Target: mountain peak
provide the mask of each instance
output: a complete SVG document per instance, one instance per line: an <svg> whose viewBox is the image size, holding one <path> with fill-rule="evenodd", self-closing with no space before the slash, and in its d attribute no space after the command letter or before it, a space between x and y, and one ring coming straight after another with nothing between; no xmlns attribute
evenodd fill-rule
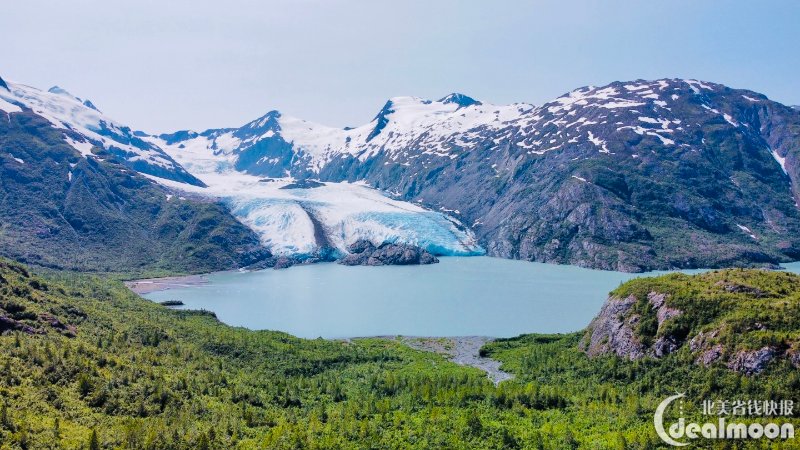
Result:
<svg viewBox="0 0 800 450"><path fill-rule="evenodd" d="M161 139L168 145L172 145L176 143L195 138L199 136L198 133L191 130L183 130L172 133L164 133L157 136Z"/></svg>
<svg viewBox="0 0 800 450"><path fill-rule="evenodd" d="M96 111L100 112L98 108L89 100L88 99L84 101L83 100L83 105L87 107Z"/></svg>
<svg viewBox="0 0 800 450"><path fill-rule="evenodd" d="M246 124L240 128L235 130L232 135L240 139L246 139L251 136L258 135L271 131L275 134L281 130L281 126L279 120L282 116L281 112L277 110L271 110L262 116Z"/></svg>
<svg viewBox="0 0 800 450"><path fill-rule="evenodd" d="M281 112L277 110L270 110L265 114L257 119L248 123L248 124L244 126L253 129L274 128L279 126L278 121L282 116Z"/></svg>
<svg viewBox="0 0 800 450"><path fill-rule="evenodd" d="M54 94L59 95L63 95L72 98L78 98L74 96L71 93L64 89L59 86L55 85L48 89L48 92Z"/></svg>
<svg viewBox="0 0 800 450"><path fill-rule="evenodd" d="M270 110L260 118L280 118L282 115L280 111L276 110Z"/></svg>
<svg viewBox="0 0 800 450"><path fill-rule="evenodd" d="M374 138L385 128L389 121L388 116L394 112L394 101L389 99L373 120L376 121L376 125L367 137L366 142L370 141Z"/></svg>
<svg viewBox="0 0 800 450"><path fill-rule="evenodd" d="M459 107L467 107L473 105L479 105L482 103L464 94L458 93L452 93L438 100L441 103L447 104L452 103L459 105Z"/></svg>
<svg viewBox="0 0 800 450"><path fill-rule="evenodd" d="M5 88L5 89L10 91L9 87L8 86L4 80L0 76L0 87Z"/></svg>
<svg viewBox="0 0 800 450"><path fill-rule="evenodd" d="M61 87L56 85L47 90L49 93L62 96L76 101L80 103L86 107L98 112L101 111L89 100L84 100L79 97L75 96L68 91Z"/></svg>

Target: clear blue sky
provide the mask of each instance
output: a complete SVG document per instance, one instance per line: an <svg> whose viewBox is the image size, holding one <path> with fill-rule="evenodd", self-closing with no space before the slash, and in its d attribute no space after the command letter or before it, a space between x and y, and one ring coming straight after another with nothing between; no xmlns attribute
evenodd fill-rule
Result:
<svg viewBox="0 0 800 450"><path fill-rule="evenodd" d="M435 99L455 90L492 103L529 102L539 104L580 86L640 78L680 77L695 78L756 90L786 104L800 104L800 1L508 1L424 0L381 1L289 0L271 1L147 0L4 1L0 14L0 76L42 88L57 84L79 96L89 98L108 114L132 127L154 132L240 125L272 109L322 123L339 126L362 124L371 119L389 96L411 95Z"/></svg>

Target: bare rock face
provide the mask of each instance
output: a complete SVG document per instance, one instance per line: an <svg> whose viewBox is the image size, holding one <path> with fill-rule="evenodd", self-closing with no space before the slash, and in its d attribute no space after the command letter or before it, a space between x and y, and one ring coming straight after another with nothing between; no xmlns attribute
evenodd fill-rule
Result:
<svg viewBox="0 0 800 450"><path fill-rule="evenodd" d="M636 297L632 296L622 299L615 297L610 297L606 302L598 315L589 326L589 330L584 340L584 348L589 356L595 356L610 353L633 360L648 356L659 358L677 350L682 343L680 339L674 336L666 335L660 335L651 346L645 346L635 332L641 317L632 310L637 301ZM650 292L647 296L648 302L655 313L659 329L668 320L681 314L680 310L667 306L665 293Z"/></svg>
<svg viewBox="0 0 800 450"><path fill-rule="evenodd" d="M649 292L647 297L649 302L656 311L656 315L659 327L667 320L683 313L680 310L666 306L666 294L653 292Z"/></svg>
<svg viewBox="0 0 800 450"><path fill-rule="evenodd" d="M36 334L40 333L40 331L24 323L4 315L0 315L0 334L4 334L7 332L16 331L20 331L27 334Z"/></svg>
<svg viewBox="0 0 800 450"><path fill-rule="evenodd" d="M636 301L636 297L630 296L625 298L610 297L605 303L597 317L590 323L588 332L583 342L584 348L589 356L596 356L606 354L613 354L631 359L639 359L645 355L645 349L635 336L634 328L639 318L637 314L626 317Z"/></svg>
<svg viewBox="0 0 800 450"><path fill-rule="evenodd" d="M794 348L793 348L786 352L792 365L797 368L800 368L800 345L796 343Z"/></svg>
<svg viewBox="0 0 800 450"><path fill-rule="evenodd" d="M717 344L702 352L695 362L707 366L719 360L723 355L723 347L721 344Z"/></svg>
<svg viewBox="0 0 800 450"><path fill-rule="evenodd" d="M404 244L384 243L377 247L371 242L367 240L358 240L348 247L350 254L340 259L339 263L345 265L367 265L371 266L392 265L408 265L429 264L438 263L439 261L434 255L423 249L415 246Z"/></svg>
<svg viewBox="0 0 800 450"><path fill-rule="evenodd" d="M714 340L719 334L718 330L714 330L708 333L700 332L690 340L689 347L692 353L698 354L698 355L694 362L707 366L717 361L722 358L724 347L720 344L713 344Z"/></svg>
<svg viewBox="0 0 800 450"><path fill-rule="evenodd" d="M653 345L652 349L652 353L656 358L660 358L679 349L680 343L674 336L662 336L657 339Z"/></svg>
<svg viewBox="0 0 800 450"><path fill-rule="evenodd" d="M735 371L749 375L753 375L762 372L771 361L776 357L777 353L776 349L768 345L757 350L747 351L741 351L735 354L728 362L727 367Z"/></svg>
<svg viewBox="0 0 800 450"><path fill-rule="evenodd" d="M789 365L800 370L800 342L795 314L799 305L797 299L800 292L800 276L783 271L728 269L695 275L672 274L661 277L631 281L613 291L584 334L579 347L591 357L606 355L636 360L642 358L665 359L662 364L687 364L733 371L745 376L754 376Z"/></svg>

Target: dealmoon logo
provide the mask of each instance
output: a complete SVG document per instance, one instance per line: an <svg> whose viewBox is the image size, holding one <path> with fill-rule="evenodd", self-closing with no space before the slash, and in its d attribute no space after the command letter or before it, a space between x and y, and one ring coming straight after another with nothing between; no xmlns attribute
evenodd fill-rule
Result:
<svg viewBox="0 0 800 450"><path fill-rule="evenodd" d="M685 397L685 394L677 394L669 397L660 403L655 412L654 417L654 426L659 437L666 443L675 446L685 446L689 444L680 442L673 439L666 431L663 424L663 416L666 409L673 401Z"/></svg>
<svg viewBox="0 0 800 450"><path fill-rule="evenodd" d="M716 423L709 422L702 424L691 422L687 423L683 415L683 407L677 422L672 423L667 430L664 426L664 414L670 404L679 399L685 398L685 394L677 394L667 398L659 404L654 415L654 427L661 440L670 445L680 447L689 445L689 442L683 442L678 439L759 439L763 438L772 439L794 439L794 426L790 423L779 424L771 422L765 424L757 423L728 422L721 416Z"/></svg>

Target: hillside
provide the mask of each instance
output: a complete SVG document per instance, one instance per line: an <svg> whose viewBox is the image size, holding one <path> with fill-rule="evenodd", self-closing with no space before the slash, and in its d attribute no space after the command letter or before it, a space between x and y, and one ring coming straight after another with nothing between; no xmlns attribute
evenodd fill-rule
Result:
<svg viewBox="0 0 800 450"><path fill-rule="evenodd" d="M414 351L394 341L371 339L344 341L302 340L277 332L256 332L222 325L208 312L172 310L132 295L121 283L61 272L39 277L19 264L1 261L0 274L0 449L51 448L291 449L417 448L500 449L543 448L653 449L660 445L652 427L653 410L662 399L678 390L697 402L706 398L795 399L800 391L800 374L784 356L773 360L756 378L728 369L724 364L696 365L688 351L673 352L662 358L627 359L611 355L588 356L578 347L583 333L564 335L528 335L489 343L481 352L501 361L516 377L495 387L480 371L451 364L436 354ZM701 276L680 281L681 285L712 290L716 288ZM778 274L780 289L800 283L798 276ZM793 289L784 299L795 307L798 301ZM648 282L676 284L675 278L663 277ZM739 314L760 314L755 308L741 308ZM619 289L636 289L642 281L625 284ZM738 300L746 302L755 298L744 293ZM761 442L741 442L741 449ZM798 328L780 330L795 336Z"/></svg>
<svg viewBox="0 0 800 450"><path fill-rule="evenodd" d="M0 254L26 263L49 267L89 271L141 273L176 272L203 272L241 267L269 256L254 233L231 216L227 209L211 199L188 198L170 191L136 172L143 167L122 158L118 153L91 142L76 143L83 136L72 129L57 127L42 114L8 103L0 103L0 245ZM186 173L182 180L200 182Z"/></svg>

